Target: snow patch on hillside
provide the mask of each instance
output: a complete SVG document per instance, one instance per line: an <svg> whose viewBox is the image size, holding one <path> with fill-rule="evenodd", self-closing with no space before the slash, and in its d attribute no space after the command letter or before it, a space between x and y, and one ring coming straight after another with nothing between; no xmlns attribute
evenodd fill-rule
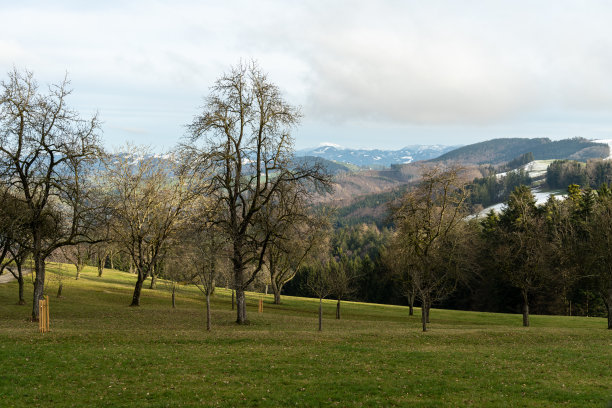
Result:
<svg viewBox="0 0 612 408"><path fill-rule="evenodd" d="M345 149L340 145L329 142L322 142L324 143L320 143L317 147L319 148L324 147L332 147L338 149Z"/></svg>
<svg viewBox="0 0 612 408"><path fill-rule="evenodd" d="M545 204L548 200L550 196L554 196L555 198L560 200L564 200L567 196L566 194L560 194L557 192L546 191L542 191L537 188L532 188L531 191L536 201L536 205L540 206ZM505 209L506 203L499 203L481 210L475 217L483 217L487 215L491 210L499 214Z"/></svg>
<svg viewBox="0 0 612 408"><path fill-rule="evenodd" d="M604 159L607 160L612 160L612 139L602 139L598 140L593 140L593 142L597 143L601 143L608 144L610 151L609 156Z"/></svg>

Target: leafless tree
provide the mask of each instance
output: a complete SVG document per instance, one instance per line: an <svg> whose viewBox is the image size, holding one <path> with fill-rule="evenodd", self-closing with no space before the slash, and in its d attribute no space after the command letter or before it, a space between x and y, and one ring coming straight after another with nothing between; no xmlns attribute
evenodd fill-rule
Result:
<svg viewBox="0 0 612 408"><path fill-rule="evenodd" d="M95 263L98 273L98 277L102 277L104 270L105 263L108 256L108 242L104 241L89 246L88 251L89 259Z"/></svg>
<svg viewBox="0 0 612 408"><path fill-rule="evenodd" d="M167 251L174 243L183 221L185 212L193 196L192 180L183 166L177 164L172 159L162 160L148 154L147 149L130 147L126 153L112 156L107 166L107 190L113 193L111 229L113 237L124 249L132 261L137 273L137 279L132 299L131 306L139 306L142 286L154 267L161 262Z"/></svg>
<svg viewBox="0 0 612 408"><path fill-rule="evenodd" d="M397 256L405 260L404 266L412 284L415 288L422 305L422 330L427 331L430 307L434 302L444 298L455 289L462 276L461 257L465 252L460 250L462 236L460 232L466 212L466 200L467 196L466 181L462 176L462 168L452 167L445 169L434 167L424 171L422 179L418 186L402 197L394 212L397 229L394 239L394 247L398 249Z"/></svg>
<svg viewBox="0 0 612 408"><path fill-rule="evenodd" d="M336 306L336 319L341 319L341 301L346 299L354 293L355 289L353 285L354 281L357 277L356 272L351 262L345 254L341 254L338 261L331 262L329 265L330 270L329 271L328 281L331 289L330 293L335 296L337 301Z"/></svg>
<svg viewBox="0 0 612 408"><path fill-rule="evenodd" d="M319 298L318 319L318 330L322 332L322 300L328 296L329 296L332 291L332 286L330 278L331 266L326 256L320 256L322 257L308 266L307 285L314 294Z"/></svg>
<svg viewBox="0 0 612 408"><path fill-rule="evenodd" d="M206 302L206 328L209 332L211 328L211 318L210 297L215 289L216 281L219 275L219 271L223 264L223 260L228 258L221 253L224 251L226 242L221 232L216 230L212 225L207 228L199 229L195 235L196 240L194 243L191 261L195 269L195 273L191 280L205 296Z"/></svg>
<svg viewBox="0 0 612 408"><path fill-rule="evenodd" d="M87 244L80 243L74 245L61 248L61 252L65 260L74 265L76 269L76 273L75 280L78 280L84 267L88 252Z"/></svg>
<svg viewBox="0 0 612 408"><path fill-rule="evenodd" d="M83 119L74 111L67 107L67 99L71 92L67 78L57 85L50 86L47 93L41 93L31 72L21 72L14 70L8 73L8 79L1 84L0 107L0 183L27 206L30 218L28 235L30 239L27 245L34 260L35 281L33 298L32 319L38 320L38 301L42 298L45 282L45 260L57 248L88 240L87 234L88 220L92 218L91 208L92 198L85 197L89 186L86 172L101 153L98 141L99 122L96 114L88 119Z"/></svg>
<svg viewBox="0 0 612 408"><path fill-rule="evenodd" d="M385 265L391 273L394 282L396 283L399 293L408 300L409 310L409 316L414 316L414 306L417 290L412 279L412 275L409 271L411 266L410 259L406 259L402 256L406 254L401 247L397 247L402 244L396 239L391 242L389 246L383 249L381 256Z"/></svg>
<svg viewBox="0 0 612 408"><path fill-rule="evenodd" d="M29 241L28 230L27 226L29 221L28 210L24 203L14 197L5 191L0 197L0 275L5 271L9 271L18 282L19 288L19 305L25 305L24 290L23 265L29 253L29 248L27 244Z"/></svg>
<svg viewBox="0 0 612 408"><path fill-rule="evenodd" d="M266 206L262 212L263 222L271 238L266 259L267 268L270 276L270 282L274 296L274 304L280 304L282 287L294 278L301 265L314 253L320 250L321 244L325 242L330 230L329 214L322 211L315 212L310 209L307 202L310 195L303 185L298 184L285 189L280 189L277 197L271 205Z"/></svg>
<svg viewBox="0 0 612 408"><path fill-rule="evenodd" d="M274 205L280 190L289 185L302 183L329 184L329 179L318 165L311 167L296 167L292 161L293 139L289 132L298 122L301 116L298 110L286 102L282 97L280 91L254 63L240 64L217 80L205 102L202 113L196 117L188 127L192 143L185 147L185 152L191 156L194 164L205 170L210 182L209 194L215 201L214 206L220 210L214 222L223 232L229 241L237 301L237 324L247 323L245 296L245 290L263 268L273 234L263 224L261 215L266 206Z"/></svg>

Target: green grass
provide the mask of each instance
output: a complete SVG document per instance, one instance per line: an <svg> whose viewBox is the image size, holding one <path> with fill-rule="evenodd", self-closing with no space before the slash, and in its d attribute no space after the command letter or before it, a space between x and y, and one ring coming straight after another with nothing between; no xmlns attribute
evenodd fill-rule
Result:
<svg viewBox="0 0 612 408"><path fill-rule="evenodd" d="M51 333L39 334L36 323L27 322L31 306L17 306L17 283L0 284L0 406L275 406L414 406L418 407L459 406L579 406L606 407L612 396L612 332L605 329L605 319L532 316L532 327L522 329L519 315L432 310L430 331L422 334L418 316L408 317L407 308L343 302L343 319L334 320L334 301L325 302L323 332L316 332L318 300L284 297L282 306L271 305L271 295L265 299L264 314L257 314L258 293L248 296L249 326L236 326L228 291L219 288L213 300L213 331L204 331L204 299L195 288L185 288L178 294L176 310L171 308L170 295L161 282L156 290L144 289L140 308L129 308L135 275L107 270L99 279L94 268L87 267L79 281L65 279L62 299L54 298L57 282L50 282ZM74 270L63 264L60 272L74 277ZM28 301L31 297L31 283L27 284ZM51 265L49 271L58 272L58 265Z"/></svg>

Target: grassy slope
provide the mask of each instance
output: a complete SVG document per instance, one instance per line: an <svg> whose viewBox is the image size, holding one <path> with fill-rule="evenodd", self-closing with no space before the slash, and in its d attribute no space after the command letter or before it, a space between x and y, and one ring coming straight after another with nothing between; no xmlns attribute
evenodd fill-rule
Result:
<svg viewBox="0 0 612 408"><path fill-rule="evenodd" d="M418 317L408 317L406 308L345 302L342 321L333 320L334 302L325 302L324 332L316 332L317 300L285 297L282 306L273 306L268 296L262 316L256 312L257 295L250 296L248 307L251 326L236 326L227 291L219 289L213 301L213 332L205 333L203 299L195 289L184 289L179 295L176 309L171 309L169 294L160 283L158 290L144 290L141 308L128 308L134 276L109 270L99 279L93 268L86 268L81 281L65 280L64 299L51 298L51 334L38 334L36 324L25 321L30 308L16 305L16 283L0 285L0 393L2 406L193 406L210 405L233 406L471 406L554 406L561 405L602 407L612 396L612 332L605 329L604 319L533 316L531 328L520 328L521 316L432 310L431 332L420 333ZM73 274L65 265L62 272ZM53 283L48 291L57 290ZM31 297L31 284L26 295Z"/></svg>

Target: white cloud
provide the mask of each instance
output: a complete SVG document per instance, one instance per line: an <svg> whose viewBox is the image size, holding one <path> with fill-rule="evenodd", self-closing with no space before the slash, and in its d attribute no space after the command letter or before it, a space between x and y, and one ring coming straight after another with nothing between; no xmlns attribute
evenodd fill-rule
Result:
<svg viewBox="0 0 612 408"><path fill-rule="evenodd" d="M3 24L0 28L0 66L8 70L13 65L32 68L41 82L57 81L68 69L80 103L88 109L99 107L108 127L140 129L153 135L163 120L165 130L174 125L177 138L216 77L241 59L255 58L286 94L288 100L304 107L307 122L322 128L330 123L389 127L398 126L474 126L504 124L544 112L556 111L556 115L612 111L612 6L605 2L496 1L492 2L318 1L294 2L270 1L252 2L246 0L233 2L165 1L136 1L93 4L71 1L55 4L33 1L3 5Z"/></svg>

